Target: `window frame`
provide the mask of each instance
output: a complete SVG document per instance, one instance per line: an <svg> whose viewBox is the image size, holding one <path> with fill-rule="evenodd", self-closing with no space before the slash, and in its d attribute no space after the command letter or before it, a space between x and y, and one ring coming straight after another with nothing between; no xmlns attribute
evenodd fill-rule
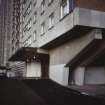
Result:
<svg viewBox="0 0 105 105"><path fill-rule="evenodd" d="M33 5L35 7L36 7L37 1L38 0L36 0Z"/></svg>
<svg viewBox="0 0 105 105"><path fill-rule="evenodd" d="M29 46L32 44L32 40L31 36L30 36L27 41Z"/></svg>
<svg viewBox="0 0 105 105"><path fill-rule="evenodd" d="M27 26L28 32L32 27L32 18L30 18L27 24Z"/></svg>
<svg viewBox="0 0 105 105"><path fill-rule="evenodd" d="M69 6L70 0L68 0L64 1L66 0L62 0L61 5L60 9L61 7L61 18L62 18L68 14L69 14ZM66 10L65 11L65 9L66 9Z"/></svg>
<svg viewBox="0 0 105 105"><path fill-rule="evenodd" d="M48 6L50 6L53 2L55 0L48 0Z"/></svg>
<svg viewBox="0 0 105 105"><path fill-rule="evenodd" d="M75 6L75 4L74 0L65 0L67 1L63 0L61 1L60 10L61 8L60 13L61 13L60 16L61 19L65 17L67 15L72 12ZM64 7L65 4L66 6L65 5L66 9L65 7L66 10L67 8L66 13L63 12L65 12Z"/></svg>
<svg viewBox="0 0 105 105"><path fill-rule="evenodd" d="M50 14L49 17L49 29L51 29L54 25L54 12Z"/></svg>
<svg viewBox="0 0 105 105"><path fill-rule="evenodd" d="M45 11L45 0L43 0L41 3L41 15L43 15Z"/></svg>
<svg viewBox="0 0 105 105"><path fill-rule="evenodd" d="M33 35L33 41L34 41L38 40L36 38L37 32L38 31L34 30Z"/></svg>
<svg viewBox="0 0 105 105"><path fill-rule="evenodd" d="M44 33L45 35L45 23L44 21L41 25L41 37Z"/></svg>
<svg viewBox="0 0 105 105"><path fill-rule="evenodd" d="M33 23L34 24L35 24L37 20L37 11L34 12L34 15L33 20L34 18Z"/></svg>

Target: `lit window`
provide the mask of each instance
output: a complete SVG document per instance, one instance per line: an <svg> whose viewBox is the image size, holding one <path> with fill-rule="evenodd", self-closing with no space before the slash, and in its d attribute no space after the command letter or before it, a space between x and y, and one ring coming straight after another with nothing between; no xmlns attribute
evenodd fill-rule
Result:
<svg viewBox="0 0 105 105"><path fill-rule="evenodd" d="M41 14L43 14L45 9L45 0L43 0L41 4Z"/></svg>
<svg viewBox="0 0 105 105"><path fill-rule="evenodd" d="M43 35L45 31L45 23L44 21L41 25L41 35Z"/></svg>
<svg viewBox="0 0 105 105"><path fill-rule="evenodd" d="M33 33L33 39L35 42L36 38L36 29Z"/></svg>
<svg viewBox="0 0 105 105"><path fill-rule="evenodd" d="M54 24L54 13L52 13L49 17L49 28L51 28Z"/></svg>
<svg viewBox="0 0 105 105"><path fill-rule="evenodd" d="M61 18L62 18L69 13L69 0L62 0L61 5Z"/></svg>

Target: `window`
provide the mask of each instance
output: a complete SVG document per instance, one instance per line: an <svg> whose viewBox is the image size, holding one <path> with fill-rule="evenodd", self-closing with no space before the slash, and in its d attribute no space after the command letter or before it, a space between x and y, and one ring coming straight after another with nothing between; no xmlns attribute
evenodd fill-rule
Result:
<svg viewBox="0 0 105 105"><path fill-rule="evenodd" d="M33 40L36 41L36 33L37 35L36 31L36 29L33 33Z"/></svg>
<svg viewBox="0 0 105 105"><path fill-rule="evenodd" d="M41 35L43 35L45 31L45 23L44 21L41 25Z"/></svg>
<svg viewBox="0 0 105 105"><path fill-rule="evenodd" d="M28 0L23 0L23 9L24 9L26 5Z"/></svg>
<svg viewBox="0 0 105 105"><path fill-rule="evenodd" d="M30 2L27 9L26 9L24 14L23 15L25 19L31 12L32 10L32 2Z"/></svg>
<svg viewBox="0 0 105 105"><path fill-rule="evenodd" d="M25 4L23 4L22 7L23 10L25 8Z"/></svg>
<svg viewBox="0 0 105 105"><path fill-rule="evenodd" d="M28 15L29 15L32 9L32 4L31 1L27 9Z"/></svg>
<svg viewBox="0 0 105 105"><path fill-rule="evenodd" d="M29 38L27 39L23 42L23 46L26 47L30 46L29 45L28 42Z"/></svg>
<svg viewBox="0 0 105 105"><path fill-rule="evenodd" d="M27 41L28 41L28 45L31 45L32 41L30 36Z"/></svg>
<svg viewBox="0 0 105 105"><path fill-rule="evenodd" d="M30 30L32 25L32 19L30 17L30 21L29 19L27 26L27 29Z"/></svg>
<svg viewBox="0 0 105 105"><path fill-rule="evenodd" d="M34 19L33 17L34 21L33 23L35 24L36 22L37 12L34 12Z"/></svg>
<svg viewBox="0 0 105 105"><path fill-rule="evenodd" d="M54 24L54 13L52 13L49 17L49 28L51 28Z"/></svg>
<svg viewBox="0 0 105 105"><path fill-rule="evenodd" d="M44 12L45 8L45 0L43 0L41 4L41 16Z"/></svg>
<svg viewBox="0 0 105 105"><path fill-rule="evenodd" d="M24 47L28 47L28 43L27 40L24 44Z"/></svg>
<svg viewBox="0 0 105 105"><path fill-rule="evenodd" d="M53 0L49 0L48 6L50 6L52 4Z"/></svg>
<svg viewBox="0 0 105 105"><path fill-rule="evenodd" d="M49 3L53 2L51 1L53 0L49 0Z"/></svg>
<svg viewBox="0 0 105 105"><path fill-rule="evenodd" d="M71 12L74 8L74 0L62 0L61 3L61 18L62 18Z"/></svg>
<svg viewBox="0 0 105 105"><path fill-rule="evenodd" d="M37 0L36 0L33 5L34 5L34 8L36 6L37 2Z"/></svg>
<svg viewBox="0 0 105 105"><path fill-rule="evenodd" d="M30 30L32 26L32 19L31 17L23 29L24 33Z"/></svg>
<svg viewBox="0 0 105 105"><path fill-rule="evenodd" d="M62 18L69 13L69 0L62 0L61 5L61 18Z"/></svg>
<svg viewBox="0 0 105 105"><path fill-rule="evenodd" d="M12 48L12 52L14 52L14 45Z"/></svg>

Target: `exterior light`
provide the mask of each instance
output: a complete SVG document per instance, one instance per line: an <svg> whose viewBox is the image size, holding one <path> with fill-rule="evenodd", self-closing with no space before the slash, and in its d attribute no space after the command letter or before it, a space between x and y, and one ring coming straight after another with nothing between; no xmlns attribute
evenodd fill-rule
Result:
<svg viewBox="0 0 105 105"><path fill-rule="evenodd" d="M36 59L36 56L34 56L33 59Z"/></svg>

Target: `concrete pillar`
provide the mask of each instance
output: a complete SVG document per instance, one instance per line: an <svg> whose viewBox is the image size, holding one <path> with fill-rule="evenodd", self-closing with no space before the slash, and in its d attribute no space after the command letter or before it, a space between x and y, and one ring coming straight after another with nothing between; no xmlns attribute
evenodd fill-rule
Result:
<svg viewBox="0 0 105 105"><path fill-rule="evenodd" d="M65 68L65 66L64 68L65 64L61 64L57 65L52 65L51 64L49 73L50 79L51 79L62 85L67 86L68 84L68 78L69 72L69 68Z"/></svg>
<svg viewBox="0 0 105 105"><path fill-rule="evenodd" d="M102 39L102 29L94 29L95 33L95 38L98 39Z"/></svg>
<svg viewBox="0 0 105 105"><path fill-rule="evenodd" d="M74 75L74 79L75 85L84 85L84 77L85 67L79 67L75 69Z"/></svg>

